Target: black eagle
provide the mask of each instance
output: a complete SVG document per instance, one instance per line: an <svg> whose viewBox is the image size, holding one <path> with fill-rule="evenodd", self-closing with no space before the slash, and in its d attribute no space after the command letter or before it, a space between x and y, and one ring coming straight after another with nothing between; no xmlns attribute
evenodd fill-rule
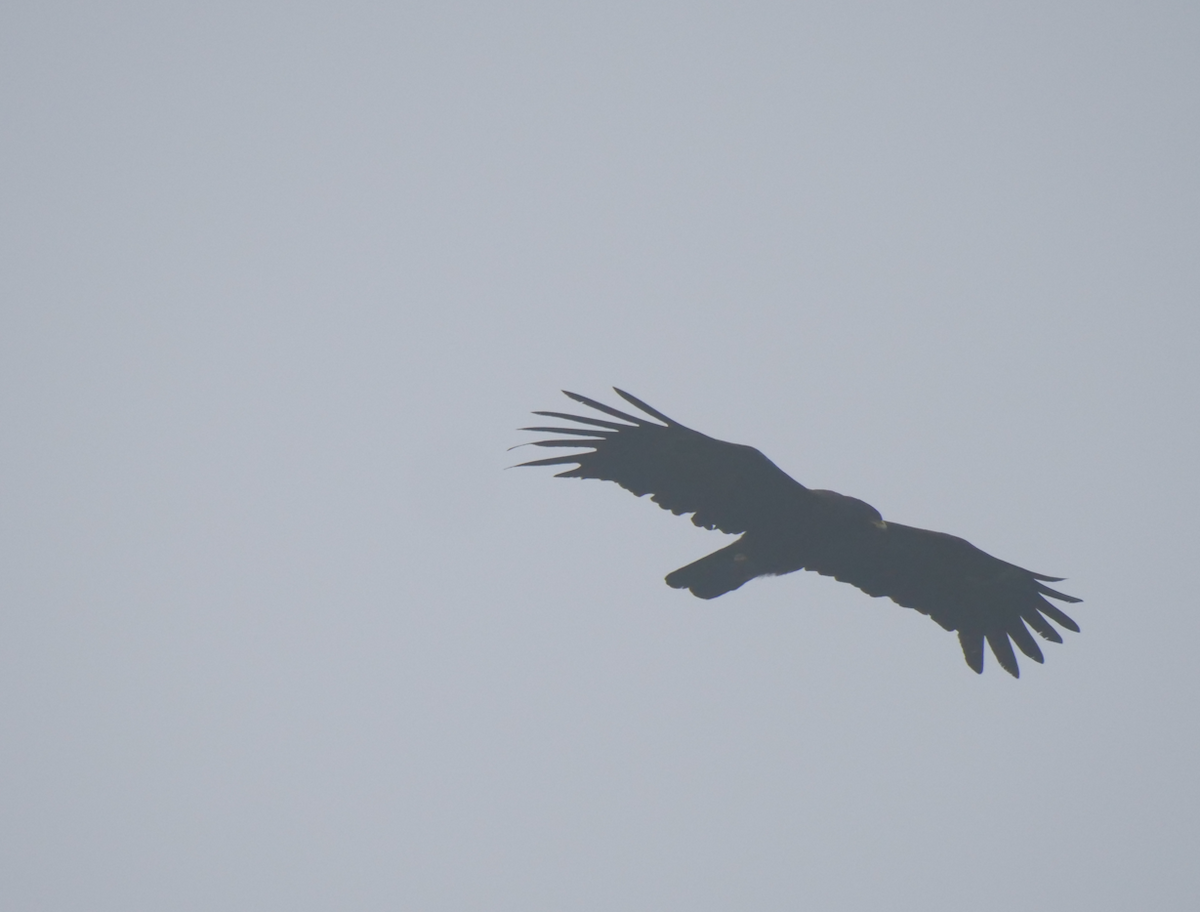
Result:
<svg viewBox="0 0 1200 912"><path fill-rule="evenodd" d="M874 506L832 491L805 488L756 449L715 439L684 426L618 388L621 397L660 423L636 417L572 392L563 391L570 398L624 423L543 410L532 414L576 422L587 427L528 427L521 430L568 435L566 439L538 440L532 445L546 447L592 448L586 452L528 461L523 466L577 465L555 476L611 480L640 497L649 493L653 502L677 515L691 513L694 525L742 536L733 543L667 575L666 584L704 599L713 599L757 577L810 570L851 584L874 597L886 596L933 619L947 631L957 631L966 662L977 674L983 671L985 638L1000 665L1016 678L1020 671L1010 640L1028 657L1041 664L1044 656L1027 626L1048 641L1063 642L1060 634L1046 619L1077 633L1080 627L1044 596L1071 603L1082 601L1043 585L1062 579L1034 573L994 557L959 537L884 521Z"/></svg>

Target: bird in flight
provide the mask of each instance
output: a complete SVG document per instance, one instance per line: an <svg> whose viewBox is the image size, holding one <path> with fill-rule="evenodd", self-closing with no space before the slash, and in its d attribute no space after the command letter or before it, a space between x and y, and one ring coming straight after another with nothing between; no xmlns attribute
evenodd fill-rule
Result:
<svg viewBox="0 0 1200 912"><path fill-rule="evenodd" d="M852 585L874 597L885 597L930 617L947 631L957 631L966 662L976 673L983 673L985 639L1002 668L1017 678L1020 670L1011 644L1039 664L1044 657L1029 628L1047 640L1061 644L1063 638L1049 622L1078 633L1079 625L1045 597L1072 603L1082 601L1044 585L1062 579L1034 573L994 557L959 537L882 520L880 512L864 501L827 490L809 489L791 478L755 448L714 439L678 423L625 391L614 388L619 396L656 421L631 415L567 390L567 397L619 421L539 410L535 415L575 422L585 427L528 427L521 430L567 436L531 442L540 448L591 448L586 452L532 460L520 466L576 465L555 477L609 480L677 515L690 513L695 526L741 535L735 542L665 576L666 584L704 599L716 598L758 577L810 570Z"/></svg>

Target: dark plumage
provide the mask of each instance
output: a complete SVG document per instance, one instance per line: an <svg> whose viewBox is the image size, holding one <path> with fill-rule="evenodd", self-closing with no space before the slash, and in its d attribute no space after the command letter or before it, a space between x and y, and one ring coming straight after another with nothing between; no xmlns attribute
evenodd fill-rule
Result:
<svg viewBox="0 0 1200 912"><path fill-rule="evenodd" d="M948 631L956 631L968 666L982 673L985 638L1001 666L1015 677L1020 673L1011 643L1040 664L1044 656L1026 625L1046 640L1062 642L1060 634L1046 619L1077 633L1080 627L1044 596L1072 603L1081 601L1044 585L1062 579L1034 573L998 559L955 536L884 521L877 510L865 502L830 491L809 489L799 484L753 447L720 441L683 426L618 388L617 394L660 423L636 417L569 391L565 395L623 423L544 410L533 414L580 423L586 427L529 427L522 430L568 435L532 443L542 447L591 447L591 451L524 462L523 466L577 465L557 476L610 480L678 515L690 512L695 525L741 535L737 541L666 576L667 584L706 599L716 598L756 577L811 570L851 584L874 597L885 597L928 616Z"/></svg>

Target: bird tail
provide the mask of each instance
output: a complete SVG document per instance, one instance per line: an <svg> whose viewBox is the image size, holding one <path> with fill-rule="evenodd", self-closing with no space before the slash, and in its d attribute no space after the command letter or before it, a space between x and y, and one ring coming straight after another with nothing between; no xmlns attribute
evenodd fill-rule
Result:
<svg viewBox="0 0 1200 912"><path fill-rule="evenodd" d="M761 574L761 570L754 570L754 560L740 540L670 573L664 580L670 587L678 589L689 589L693 595L703 599L712 599L738 588L751 579Z"/></svg>

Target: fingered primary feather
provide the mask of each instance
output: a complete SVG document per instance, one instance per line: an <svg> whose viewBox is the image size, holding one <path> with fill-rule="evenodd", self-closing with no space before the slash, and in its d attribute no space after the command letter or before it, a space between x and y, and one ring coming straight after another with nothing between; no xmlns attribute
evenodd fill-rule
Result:
<svg viewBox="0 0 1200 912"><path fill-rule="evenodd" d="M986 637L993 653L1004 670L1015 677L1019 677L1019 667L1009 639L1008 634L1005 630L987 630Z"/></svg>
<svg viewBox="0 0 1200 912"><path fill-rule="evenodd" d="M1061 635L1040 613L1036 607L1030 606L1022 610L1021 615L1024 621L1046 640L1057 643L1063 643Z"/></svg>
<svg viewBox="0 0 1200 912"><path fill-rule="evenodd" d="M579 428L549 427L523 427L518 430L551 433L558 433L572 435L602 438L606 438L612 435L602 431Z"/></svg>
<svg viewBox="0 0 1200 912"><path fill-rule="evenodd" d="M556 439L536 441L532 441L529 445L541 447L563 447L578 448L585 447L603 442L602 439L566 439L562 440Z"/></svg>
<svg viewBox="0 0 1200 912"><path fill-rule="evenodd" d="M614 391L624 399L643 411L670 426L679 424L679 423L653 408L641 400L626 392L618 388L614 387Z"/></svg>
<svg viewBox="0 0 1200 912"><path fill-rule="evenodd" d="M607 414L633 423L637 425L645 424L644 420L635 417L622 412L618 410L578 394L564 390L563 393L573 400Z"/></svg>
<svg viewBox="0 0 1200 912"><path fill-rule="evenodd" d="M1039 663L1044 663L1044 657L1037 643L1029 632L1021 618L1017 617L1013 623L1008 627L1008 633L1023 654Z"/></svg>
<svg viewBox="0 0 1200 912"><path fill-rule="evenodd" d="M545 417L550 417L573 421L594 426L617 430L628 428L629 426L583 416L577 416L565 413L549 411L534 411L533 414Z"/></svg>
<svg viewBox="0 0 1200 912"><path fill-rule="evenodd" d="M1070 603L1080 603L1082 599L1065 594L1044 585L1038 584L1037 589L1041 594L1050 596L1057 599Z"/></svg>
<svg viewBox="0 0 1200 912"><path fill-rule="evenodd" d="M1056 623L1065 628L1074 632L1081 632L1077 623L1054 605L1041 598L1042 604L1038 605L1038 610Z"/></svg>
<svg viewBox="0 0 1200 912"><path fill-rule="evenodd" d="M539 459L520 463L516 467L546 466L574 464L578 462L577 456L573 455L564 455ZM564 475L568 473L559 473L559 475Z"/></svg>
<svg viewBox="0 0 1200 912"><path fill-rule="evenodd" d="M984 666L983 642L984 636L982 632L971 630L959 630L958 637L966 661L969 667L977 673L981 674Z"/></svg>

